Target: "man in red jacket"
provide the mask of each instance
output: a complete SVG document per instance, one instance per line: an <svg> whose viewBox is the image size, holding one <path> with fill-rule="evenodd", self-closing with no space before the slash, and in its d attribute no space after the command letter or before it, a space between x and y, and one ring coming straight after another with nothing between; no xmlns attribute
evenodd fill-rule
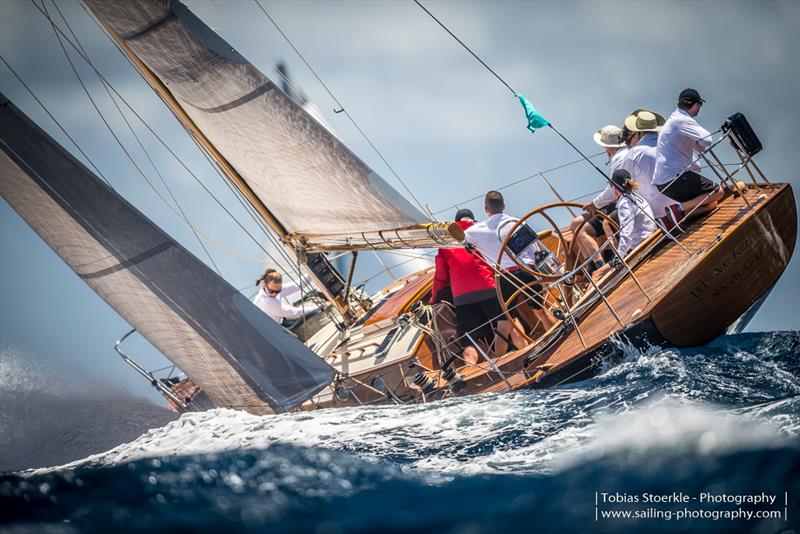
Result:
<svg viewBox="0 0 800 534"><path fill-rule="evenodd" d="M460 336L459 345L465 347L462 355L465 363L474 364L478 362L478 353L472 341L485 343L488 352L494 340L496 356L506 352L508 347L508 337L511 333L511 326L504 317L496 295L494 272L481 258L463 248L440 248L435 259L436 268L430 303L438 302L443 290L449 283L451 289ZM459 209L454 220L465 230L476 222L473 213L467 209ZM496 330L500 336L495 340L494 334Z"/></svg>

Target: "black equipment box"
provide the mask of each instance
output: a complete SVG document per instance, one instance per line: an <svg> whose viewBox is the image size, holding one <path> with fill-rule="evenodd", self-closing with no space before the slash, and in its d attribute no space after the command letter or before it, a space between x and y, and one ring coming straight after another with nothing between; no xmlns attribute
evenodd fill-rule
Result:
<svg viewBox="0 0 800 534"><path fill-rule="evenodd" d="M764 148L746 118L742 113L737 112L726 119L722 126L722 130L727 133L729 131L736 137L744 150L744 156L751 157L760 152ZM737 152L741 152L741 150L732 139L731 142L732 146Z"/></svg>

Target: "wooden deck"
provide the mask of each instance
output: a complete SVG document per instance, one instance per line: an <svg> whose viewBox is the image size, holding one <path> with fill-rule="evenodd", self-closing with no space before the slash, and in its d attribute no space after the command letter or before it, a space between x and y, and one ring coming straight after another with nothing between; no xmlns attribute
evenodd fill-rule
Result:
<svg viewBox="0 0 800 534"><path fill-rule="evenodd" d="M747 191L746 196L752 207L739 197L727 196L713 213L692 222L679 240L691 255L673 242L667 242L634 268L634 272L651 299L646 296L629 275L606 296L618 319L602 301L578 321L581 336L574 328L554 348L538 357L530 368L543 370L530 379L515 369L514 361L519 359L519 352L506 355L495 362L501 369L513 372L505 376L507 381L495 379L480 392L497 391L526 387L559 370L580 356L604 344L610 335L649 316L660 333L674 345L695 345L704 343L720 334L724 328L744 312L782 273L791 256L796 234L796 214L790 186L783 185ZM558 382L570 381L568 375ZM469 374L477 377L484 371ZM770 203L769 211L763 209Z"/></svg>

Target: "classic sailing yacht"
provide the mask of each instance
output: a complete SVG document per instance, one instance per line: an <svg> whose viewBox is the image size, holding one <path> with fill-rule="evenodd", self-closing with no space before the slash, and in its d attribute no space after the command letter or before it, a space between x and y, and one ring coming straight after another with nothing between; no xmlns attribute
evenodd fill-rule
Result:
<svg viewBox="0 0 800 534"><path fill-rule="evenodd" d="M464 236L457 225L434 222L399 194L281 89L236 52L180 2L86 0L94 15L165 103L276 235L329 302L332 321L302 343L258 310L234 288L149 221L3 97L0 189L5 199L89 286L189 377L183 381L161 381L139 368L179 411L223 406L258 414L359 404L427 402L449 396L555 385L591 376L603 361L620 353L618 337L636 346L646 343L694 345L709 341L756 308L788 264L796 237L796 204L789 184L769 184L751 158L759 149L744 120L730 120L725 134L753 182L745 191L732 186L716 212L689 225L679 237L658 230L621 261L621 266L596 284L583 273L587 260L575 254L569 232L557 226L538 234L530 232L527 220L578 204L560 203L537 207L518 222L502 247L511 256L536 240L550 250L549 267L517 264L537 275L545 287L545 304L560 320L548 330L532 320L514 323L527 343L495 358L485 351L478 365L462 364L453 311L448 304L428 305L433 270L420 270L369 298L352 291L352 273L337 273L325 253L376 250L431 248L456 245ZM520 285L518 294L502 304L526 318L530 289ZM733 175L719 165L720 180L733 181Z"/></svg>

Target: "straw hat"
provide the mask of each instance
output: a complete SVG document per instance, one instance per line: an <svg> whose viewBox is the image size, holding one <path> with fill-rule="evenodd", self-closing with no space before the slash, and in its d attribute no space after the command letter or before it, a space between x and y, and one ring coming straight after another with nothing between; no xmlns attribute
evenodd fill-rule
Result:
<svg viewBox="0 0 800 534"><path fill-rule="evenodd" d="M626 128L634 132L659 132L662 128L666 121L664 117L659 114L643 108L639 108L633 112L626 118L624 123Z"/></svg>
<svg viewBox="0 0 800 534"><path fill-rule="evenodd" d="M613 125L608 125L601 128L592 135L595 143L601 146L611 148L616 148L625 146L625 143L621 141L622 131L620 127Z"/></svg>

